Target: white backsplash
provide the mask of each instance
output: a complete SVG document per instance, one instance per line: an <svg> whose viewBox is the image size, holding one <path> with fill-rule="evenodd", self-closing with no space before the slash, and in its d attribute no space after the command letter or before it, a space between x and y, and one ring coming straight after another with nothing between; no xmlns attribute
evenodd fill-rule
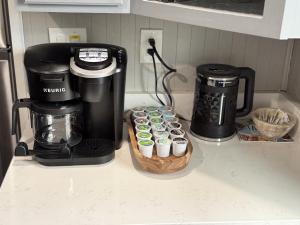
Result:
<svg viewBox="0 0 300 225"><path fill-rule="evenodd" d="M295 42L293 54L291 64L291 68L289 77L288 90L288 94L292 96L293 98L299 102L300 102L300 60L300 40L296 40Z"/></svg>
<svg viewBox="0 0 300 225"><path fill-rule="evenodd" d="M25 37L25 43L27 47L37 44L49 42L48 32L48 28L53 27L87 27L88 42L100 42L120 45L126 48L128 52L128 66L126 88L126 93L141 93L148 92L153 93L154 89L154 81L153 68L151 64L139 64L140 29L145 28L163 29L163 58L170 64L174 66L178 69L178 73L169 82L172 90L178 92L186 92L193 91L195 78L195 67L200 64L209 63L222 63L231 64L237 66L248 66L253 68L257 71L256 82L256 90L263 91L280 91L284 85L286 66L285 60L288 49L288 41L282 41L229 32L194 26L134 15L106 14L85 14L63 13L23 13L23 21ZM162 71L159 64L160 79L162 75Z"/></svg>

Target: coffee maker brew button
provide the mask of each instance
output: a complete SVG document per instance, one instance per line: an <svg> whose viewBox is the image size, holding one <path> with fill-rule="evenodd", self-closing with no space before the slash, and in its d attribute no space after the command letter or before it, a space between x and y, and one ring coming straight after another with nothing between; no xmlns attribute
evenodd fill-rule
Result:
<svg viewBox="0 0 300 225"><path fill-rule="evenodd" d="M108 57L108 53L106 52L102 52L101 55L101 57L107 58Z"/></svg>

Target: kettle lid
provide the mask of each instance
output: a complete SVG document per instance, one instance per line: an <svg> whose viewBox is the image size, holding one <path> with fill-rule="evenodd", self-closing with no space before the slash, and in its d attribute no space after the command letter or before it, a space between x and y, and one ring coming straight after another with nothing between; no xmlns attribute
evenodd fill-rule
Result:
<svg viewBox="0 0 300 225"><path fill-rule="evenodd" d="M234 80L239 78L240 74L241 73L239 68L230 65L222 64L204 64L206 65L201 65L197 67L197 76L198 76L209 79L224 80Z"/></svg>

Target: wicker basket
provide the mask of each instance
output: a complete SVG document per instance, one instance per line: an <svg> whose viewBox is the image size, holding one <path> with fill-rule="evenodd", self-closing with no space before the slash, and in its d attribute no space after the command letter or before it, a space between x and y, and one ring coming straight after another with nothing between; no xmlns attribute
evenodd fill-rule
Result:
<svg viewBox="0 0 300 225"><path fill-rule="evenodd" d="M261 134L268 138L279 138L283 137L290 132L292 128L296 125L297 121L297 118L293 115L282 110L277 108L259 108L252 113L252 118L256 128ZM284 122L279 122L278 124L278 121L280 121L282 117L288 117L288 121ZM274 120L275 124L269 122L269 121L270 116L273 118L277 118Z"/></svg>

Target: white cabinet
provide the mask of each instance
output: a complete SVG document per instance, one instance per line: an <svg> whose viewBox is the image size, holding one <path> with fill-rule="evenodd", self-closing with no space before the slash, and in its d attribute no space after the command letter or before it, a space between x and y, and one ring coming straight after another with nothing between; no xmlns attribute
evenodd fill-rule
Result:
<svg viewBox="0 0 300 225"><path fill-rule="evenodd" d="M123 4L123 0L24 0L24 3L27 4L44 4L55 5L59 4L66 5L121 5Z"/></svg>
<svg viewBox="0 0 300 225"><path fill-rule="evenodd" d="M18 10L22 11L41 12L62 12L95 13L130 13L130 0L13 0L17 2L17 6Z"/></svg>
<svg viewBox="0 0 300 225"><path fill-rule="evenodd" d="M195 1L189 0L170 0L167 4L165 0L160 1L154 0L131 0L132 7L131 12L135 14L158 18L195 25L235 32L279 39L300 38L300 0L220 0L216 1L204 0L199 0Z"/></svg>

